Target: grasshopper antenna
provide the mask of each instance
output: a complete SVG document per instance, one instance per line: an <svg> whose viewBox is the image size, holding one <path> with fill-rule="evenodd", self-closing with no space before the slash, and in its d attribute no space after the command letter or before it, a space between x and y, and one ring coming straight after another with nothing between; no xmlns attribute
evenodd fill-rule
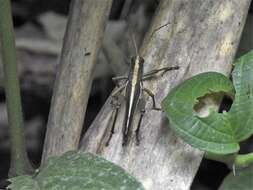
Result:
<svg viewBox="0 0 253 190"><path fill-rule="evenodd" d="M137 46L135 38L133 34L134 33L131 33L131 37L133 42L136 54L137 57L139 55Z"/></svg>
<svg viewBox="0 0 253 190"><path fill-rule="evenodd" d="M168 26L168 25L172 23L169 22L153 30L152 34L151 32L150 40L152 38L155 33L164 27Z"/></svg>

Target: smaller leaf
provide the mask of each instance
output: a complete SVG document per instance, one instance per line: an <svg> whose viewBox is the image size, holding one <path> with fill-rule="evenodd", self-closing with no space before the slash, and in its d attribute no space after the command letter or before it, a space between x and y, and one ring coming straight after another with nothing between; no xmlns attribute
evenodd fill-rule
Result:
<svg viewBox="0 0 253 190"><path fill-rule="evenodd" d="M222 184L219 189L220 190L252 190L253 188L253 167L249 167L249 168L244 169L240 171L236 171L236 175L234 176L232 172L224 179Z"/></svg>
<svg viewBox="0 0 253 190"><path fill-rule="evenodd" d="M38 185L36 181L36 180L33 179L32 176L26 175L22 175L24 176L20 176L9 179L9 180L11 183L8 187L8 189L15 190L41 190Z"/></svg>
<svg viewBox="0 0 253 190"><path fill-rule="evenodd" d="M41 168L38 174L34 179L28 176L21 176L10 179L12 183L9 187L13 190L19 190L25 187L37 187L25 189L46 190L102 190L120 190L118 189L127 190L144 190L143 186L133 177L125 172L122 168L100 157L93 155L89 153L79 153L71 151L71 152L66 153L60 157L53 157L49 158L48 162ZM24 183L22 183L22 179L24 179Z"/></svg>

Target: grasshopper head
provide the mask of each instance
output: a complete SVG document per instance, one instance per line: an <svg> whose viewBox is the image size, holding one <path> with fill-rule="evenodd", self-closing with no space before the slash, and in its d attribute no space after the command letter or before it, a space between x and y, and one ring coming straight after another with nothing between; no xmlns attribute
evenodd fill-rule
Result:
<svg viewBox="0 0 253 190"><path fill-rule="evenodd" d="M141 66L143 66L144 60L141 56L138 55L131 58L131 63L132 67L137 64Z"/></svg>

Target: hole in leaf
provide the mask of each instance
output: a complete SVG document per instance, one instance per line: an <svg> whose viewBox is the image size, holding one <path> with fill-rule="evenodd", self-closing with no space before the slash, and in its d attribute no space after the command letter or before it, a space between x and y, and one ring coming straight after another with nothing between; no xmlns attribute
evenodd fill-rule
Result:
<svg viewBox="0 0 253 190"><path fill-rule="evenodd" d="M208 116L211 111L215 111L220 113L224 111L228 111L230 108L232 103L232 99L228 96L227 96L225 92L211 92L213 93L204 94L206 95L197 98L197 102L194 106L193 108L197 116L201 117L203 118ZM226 103L229 102L228 104Z"/></svg>
<svg viewBox="0 0 253 190"><path fill-rule="evenodd" d="M233 99L227 95L226 94L223 98L219 108L219 111L217 112L222 113L224 111L228 112L230 109L232 105L233 101Z"/></svg>

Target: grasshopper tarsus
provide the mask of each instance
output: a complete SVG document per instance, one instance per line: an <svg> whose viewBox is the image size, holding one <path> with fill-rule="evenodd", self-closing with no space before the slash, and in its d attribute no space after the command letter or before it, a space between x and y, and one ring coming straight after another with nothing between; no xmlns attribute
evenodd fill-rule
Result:
<svg viewBox="0 0 253 190"><path fill-rule="evenodd" d="M123 137L122 146L126 146L128 143L128 135L123 135Z"/></svg>
<svg viewBox="0 0 253 190"><path fill-rule="evenodd" d="M158 111L162 111L162 109L161 108L153 107L152 108L153 110Z"/></svg>

